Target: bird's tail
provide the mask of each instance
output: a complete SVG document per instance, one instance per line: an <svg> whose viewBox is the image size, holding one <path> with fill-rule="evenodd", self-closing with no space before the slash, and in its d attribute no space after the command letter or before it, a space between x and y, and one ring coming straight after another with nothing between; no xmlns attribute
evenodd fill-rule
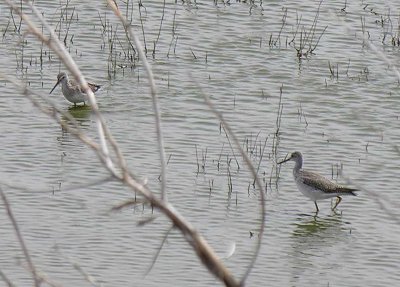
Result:
<svg viewBox="0 0 400 287"><path fill-rule="evenodd" d="M90 88L93 92L94 93L101 89L101 86L96 84L90 83L88 83L88 84Z"/></svg>
<svg viewBox="0 0 400 287"><path fill-rule="evenodd" d="M346 195L350 195L357 196L357 194L353 191L358 191L357 189L351 188L340 186L335 190L339 193Z"/></svg>

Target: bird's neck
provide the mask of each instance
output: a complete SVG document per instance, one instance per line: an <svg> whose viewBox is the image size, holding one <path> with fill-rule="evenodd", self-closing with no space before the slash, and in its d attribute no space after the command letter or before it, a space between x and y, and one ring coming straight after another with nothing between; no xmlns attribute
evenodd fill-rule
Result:
<svg viewBox="0 0 400 287"><path fill-rule="evenodd" d="M296 173L302 168L302 164L303 164L301 157L299 160L298 158L295 162L295 165L293 169L293 173L295 174Z"/></svg>

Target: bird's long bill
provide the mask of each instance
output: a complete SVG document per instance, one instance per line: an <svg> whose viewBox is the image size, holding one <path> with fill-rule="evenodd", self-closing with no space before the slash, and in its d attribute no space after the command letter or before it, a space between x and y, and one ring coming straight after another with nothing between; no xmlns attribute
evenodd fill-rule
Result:
<svg viewBox="0 0 400 287"><path fill-rule="evenodd" d="M63 78L60 78L52 89L49 94L51 94L55 88L59 85L62 79Z"/></svg>
<svg viewBox="0 0 400 287"><path fill-rule="evenodd" d="M286 162L290 160L291 160L291 156L286 159L279 162L277 162L277 164L281 164Z"/></svg>

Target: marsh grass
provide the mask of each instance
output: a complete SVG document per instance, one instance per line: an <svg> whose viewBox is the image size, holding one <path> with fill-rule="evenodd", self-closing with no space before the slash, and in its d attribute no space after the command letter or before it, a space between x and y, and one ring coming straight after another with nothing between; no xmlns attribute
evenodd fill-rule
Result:
<svg viewBox="0 0 400 287"><path fill-rule="evenodd" d="M71 109L66 112L60 109L52 102L34 95L33 91L24 84L14 82L22 94L31 100L35 107L61 126L65 132L71 133L96 152L99 160L110 173L109 177L95 182L87 183L83 186L97 185L112 180L119 180L130 188L132 199L118 204L110 208L110 212L116 212L126 208L143 208L151 206L152 213L162 213L171 220L147 272L151 270L172 230L179 230L200 260L209 271L227 286L243 286L252 268L259 253L260 239L254 257L245 274L242 278L231 272L215 255L205 240L184 218L171 207L173 203L168 201L166 188L161 188L163 196L161 199L147 188L146 183L136 179L132 171L127 169L124 158L106 125L101 119L101 114L95 115L100 141L95 141L80 130L79 118L87 117L92 110L79 110ZM279 152L282 129L282 118L284 114L284 104L287 98L284 83L279 90L278 106L269 106L277 115L271 131L247 129L245 138L236 139L234 133L218 111L214 109L211 101L204 95L207 104L217 117L222 141L219 152L214 155L208 147L195 144L196 162L192 165L197 176L208 174L213 165L226 183L228 203L234 198L237 206L240 193L237 174L248 165L252 172L248 179L248 193L261 191L260 202L264 204L263 196L268 188L278 184L280 168L274 164ZM110 6L122 21L115 23L107 13L97 15L102 37L101 49L108 55L107 70L109 79L128 69L134 70L140 65L147 74L156 120L160 158L163 158L162 129L154 78L149 69L146 56L155 59L163 56L160 42L162 38L168 38L169 44L166 57L177 56L177 46L179 34L175 11L172 21L171 39L165 34L165 2L159 20L156 37L152 38L146 24L148 13L146 6L140 0L137 7L134 1L127 0L118 8L110 1ZM301 59L309 57L317 48L327 28L319 26L319 6L311 25L304 25L301 16L297 18L294 34L287 22L288 8L284 9L280 19L282 23L276 36L271 34L268 45L272 48L290 47L296 51L296 58ZM49 62L53 61L56 54L54 44L45 37L38 40L40 50L37 55L26 53L26 45L31 44L25 36L24 11L31 9L21 1L10 12L7 23L3 30L3 39L12 33L16 33L22 38L15 54L18 70L26 74L31 66L38 65L42 71ZM56 32L64 48L68 48L71 53L80 54L74 47L76 40L73 27L80 22L76 8L68 1L59 10ZM361 81L368 81L369 70L367 66L356 72L352 71L350 58L347 63L329 62L325 70L331 80L338 82L344 78L357 79ZM368 3L363 9L377 17L376 25L381 25L383 29L382 45L390 43L394 47L399 47L399 38L400 24L393 25L392 14L380 15L374 10L367 10ZM50 283L49 279L35 272L34 262L29 262L29 254L24 257L37 287L40 281ZM167 182L164 172L175 155L171 153L167 159L160 162L161 171L157 179L164 184ZM300 102L298 109L298 120L306 129L309 124L306 111ZM83 77L68 60L68 53L64 53L63 63L68 66L72 73L84 83ZM370 34L365 25L365 16L361 16L362 29L364 45L369 45ZM206 178L209 194L214 193L216 188L214 175ZM334 164L332 168L332 179L337 179L343 169L343 164ZM202 52L193 47L188 48L194 60L202 59ZM251 1L242 4L249 5L251 13L258 9L263 12L262 4L256 5L256 1ZM188 9L200 9L198 5L190 1L183 1L182 5L186 5ZM155 216L139 221L138 227L153 223ZM261 96L264 102L273 103L267 95L270 91L261 90ZM44 34L47 26L39 21L38 31ZM0 274L6 284L10 285L9 277L0 270ZM50 191L54 194L61 190L61 182ZM229 1L214 1L215 5L230 5ZM89 282L89 275L82 268L80 274ZM265 220L263 206L260 206L260 221ZM135 20L139 24L139 31L133 30ZM209 59L209 52L205 50L205 65ZM139 43L133 36L138 34L142 36ZM260 230L260 238L265 224L261 221ZM268 164L269 170L263 170L263 163ZM16 221L12 224L17 232L18 226ZM346 13L347 1L341 11ZM232 104L236 108L236 95ZM395 150L400 154L398 147L394 145ZM139 19L135 19L136 11L139 15ZM364 148L368 153L368 142ZM93 112L98 111L95 104ZM6 206L9 202L3 198ZM11 214L8 218L13 221Z"/></svg>

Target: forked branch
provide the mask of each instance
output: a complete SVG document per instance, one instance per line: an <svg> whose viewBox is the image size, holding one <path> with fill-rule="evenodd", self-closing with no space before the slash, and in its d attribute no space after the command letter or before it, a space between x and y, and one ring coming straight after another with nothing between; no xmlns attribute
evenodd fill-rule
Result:
<svg viewBox="0 0 400 287"><path fill-rule="evenodd" d="M67 68L84 88L88 95L91 106L96 118L100 140L99 145L78 131L68 126L69 130L72 134L76 136L85 144L95 151L106 168L114 177L135 191L139 193L154 207L158 209L171 220L172 224L181 232L186 240L192 247L202 262L208 269L213 274L227 286L239 286L240 284L222 263L208 243L186 219L167 202L165 188L165 160L161 128L161 121L154 80L150 67L147 61L140 42L133 32L131 26L126 22L113 1L108 1L110 6L116 14L123 22L130 36L134 41L140 57L145 67L149 77L150 87L156 119L156 123L162 170L162 198L155 197L155 194L144 185L136 180L126 166L124 158L118 147L116 142L109 131L97 106L95 98L75 63L46 21L33 5L30 1L24 0L30 7L36 17L41 21L43 25L49 32L51 36L50 38L44 36L27 15L23 13L20 9L9 0L6 1L13 11L20 15L21 19L28 25L29 32L36 37L56 53ZM32 101L34 99L28 96L33 92L25 87L20 86L24 95L28 97L41 111L46 111L40 103ZM118 156L118 161L113 160L109 153L107 145L107 139ZM59 119L60 110L54 109L54 114L46 113L55 120Z"/></svg>

